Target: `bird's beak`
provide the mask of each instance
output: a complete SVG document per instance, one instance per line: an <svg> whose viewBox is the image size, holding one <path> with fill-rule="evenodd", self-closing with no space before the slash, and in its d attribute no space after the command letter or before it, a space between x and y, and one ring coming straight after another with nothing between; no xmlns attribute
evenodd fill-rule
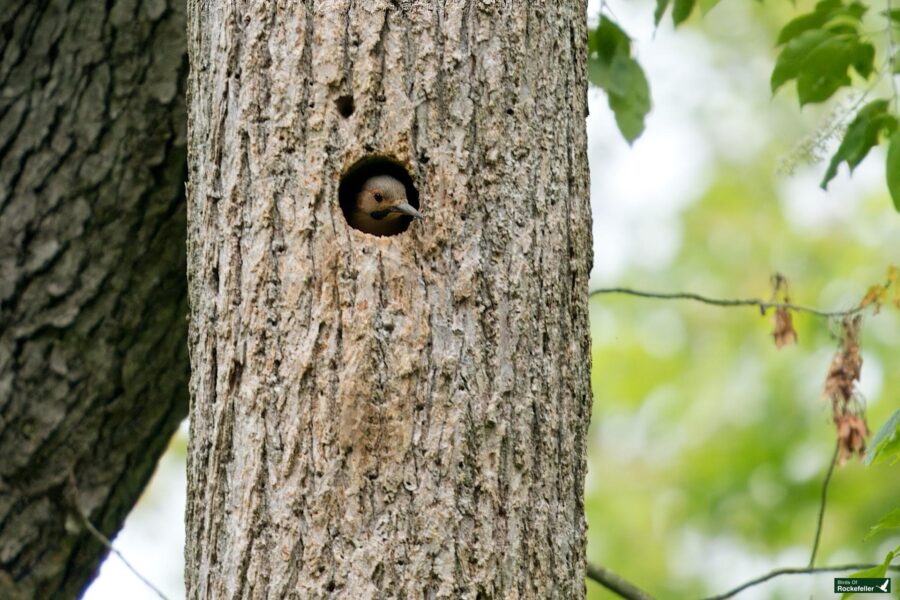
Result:
<svg viewBox="0 0 900 600"><path fill-rule="evenodd" d="M403 203L390 208L390 210L404 214L420 220L425 220L422 214L408 203L405 202Z"/></svg>

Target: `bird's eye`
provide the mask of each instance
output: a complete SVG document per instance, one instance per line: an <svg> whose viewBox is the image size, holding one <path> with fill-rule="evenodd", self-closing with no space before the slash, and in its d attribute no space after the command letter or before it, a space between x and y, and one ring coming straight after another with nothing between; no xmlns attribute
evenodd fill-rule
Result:
<svg viewBox="0 0 900 600"><path fill-rule="evenodd" d="M374 195L374 199L378 202L382 202L383 200L384 199L382 194L376 192Z"/></svg>

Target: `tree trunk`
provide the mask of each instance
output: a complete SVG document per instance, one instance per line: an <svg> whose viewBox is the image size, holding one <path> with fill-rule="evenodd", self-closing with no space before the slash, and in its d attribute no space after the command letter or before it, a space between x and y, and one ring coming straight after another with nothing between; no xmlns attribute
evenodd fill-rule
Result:
<svg viewBox="0 0 900 600"><path fill-rule="evenodd" d="M111 537L141 493L169 439L187 410L186 298L184 240L185 115L183 93L186 62L183 7L179 3L120 1L4 0L0 14L0 326L0 598L74 598L83 590L105 551L86 531L80 512Z"/></svg>
<svg viewBox="0 0 900 600"><path fill-rule="evenodd" d="M186 555L189 598L583 598L585 437L590 414L587 285L591 254L586 147L586 8L582 0L512 2L459 0L441 3L407 0L274 2L253 0L231 3L190 0L188 260L191 319L192 394ZM339 181L351 165L372 154L393 158L412 175L426 220L391 238L370 236L348 226L338 201Z"/></svg>

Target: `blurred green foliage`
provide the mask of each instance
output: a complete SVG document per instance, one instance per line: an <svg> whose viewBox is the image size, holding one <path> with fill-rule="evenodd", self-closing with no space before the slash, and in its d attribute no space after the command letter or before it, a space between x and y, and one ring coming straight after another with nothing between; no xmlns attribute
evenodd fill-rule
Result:
<svg viewBox="0 0 900 600"><path fill-rule="evenodd" d="M591 83L606 91L610 109L613 111L620 131L630 144L643 132L645 118L651 107L650 90L643 70L631 54L630 39L619 26L608 18L601 17L599 25L589 34L588 44L589 54L591 58L588 62L588 77Z"/></svg>
<svg viewBox="0 0 900 600"><path fill-rule="evenodd" d="M612 569L661 598L690 598L727 589L776 566L804 566L811 547L823 476L833 451L835 437L828 404L820 395L830 361L837 348L836 328L826 320L801 314L794 317L800 343L777 351L771 337L772 319L751 308L720 308L683 301L666 301L606 295L592 298L593 390L595 398L586 497L589 531L588 558ZM660 271L632 270L623 284L645 289L709 293L724 297L767 297L769 274L778 269L791 280L793 302L830 309L851 307L871 284L880 282L889 256L900 257L900 237L866 243L849 230L798 231L781 215L774 173L767 185L747 190L723 165L716 183L683 215L684 243L672 265ZM884 555L883 539L862 543L863 536L900 501L900 470L885 463L869 467L853 460L834 472L818 564L850 560L881 562ZM867 398L870 429L878 429L900 404L900 369L896 358L900 333L900 311L887 306L876 316L867 316L862 334L863 380L873 370L876 394ZM723 553L733 558L734 570L706 579L708 563ZM611 597L589 582L589 599ZM867 206L884 200L871 198Z"/></svg>
<svg viewBox="0 0 900 600"><path fill-rule="evenodd" d="M837 324L805 314L793 315L800 343L777 350L772 339L772 312L764 317L754 308L720 308L689 302L602 295L591 298L593 411L585 501L588 523L588 560L606 566L660 598L696 598L722 592L779 566L805 566L809 559L824 475L834 450L835 436L829 404L821 395L828 367L839 345ZM798 114L795 101L745 102L769 135L756 153L737 162L716 144L739 144L703 106L711 90L697 91L697 121L717 157L707 185L676 219L683 243L670 263L657 267L629 267L625 277L605 283L661 292L687 291L725 298L768 298L770 277L776 271L789 278L792 302L828 310L853 307L873 284L882 284L887 265L900 263L900 218L884 209L889 190L876 186L857 190L861 200L840 216L804 222L793 214L791 188L775 166L787 155L793 171L818 157L802 140L826 114L813 106ZM864 541L871 528L900 505L900 467L885 461L869 466L855 459L834 470L817 563L880 562L900 543L899 531L886 528ZM866 314L861 337L863 389L870 429L875 432L900 408L900 310L886 304L878 315ZM717 64L725 77L734 76L735 64L763 57L774 63L777 32L789 19L790 6L755 6L754 17L772 37L752 44L729 38L726 18L691 20L691 33L699 33L721 56ZM831 597L831 575L780 578L747 591L738 598L786 598ZM589 600L616 597L588 580ZM652 42L639 45L642 61L654 50ZM814 143L837 145L827 134ZM825 167L819 163L807 175L820 175ZM657 95L657 106L668 100Z"/></svg>
<svg viewBox="0 0 900 600"><path fill-rule="evenodd" d="M842 141L832 157L821 184L824 190L835 176L840 163L846 162L852 172L874 147L883 144L888 148L885 164L887 188L896 210L900 213L900 135L898 123L900 97L895 79L900 72L900 50L896 49L896 38L900 38L900 10L892 10L890 0L886 1L886 9L871 15L869 2L837 0L819 0L811 9L801 12L781 27L776 40L777 58L771 71L770 84L773 95L788 82L795 81L799 107L830 101L839 91L856 90L860 96L848 112L853 119L845 126L835 128ZM588 76L590 82L605 91L621 133L631 145L643 132L647 116L651 108L650 85L640 63L634 58L628 34L614 21L607 3L597 26L589 33ZM696 0L674 0L671 4L672 23L676 27L687 21L697 6ZM659 27L670 5L670 0L655 0L654 23ZM699 3L700 12L705 15L718 4L717 0ZM862 106L862 101L874 93L882 96Z"/></svg>

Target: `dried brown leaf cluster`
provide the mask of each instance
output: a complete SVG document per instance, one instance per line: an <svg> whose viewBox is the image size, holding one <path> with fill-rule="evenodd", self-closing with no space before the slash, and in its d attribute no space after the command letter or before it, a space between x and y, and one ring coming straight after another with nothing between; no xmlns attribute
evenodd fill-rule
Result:
<svg viewBox="0 0 900 600"><path fill-rule="evenodd" d="M824 396L831 401L834 422L837 430L839 449L838 461L841 465L854 454L862 458L865 451L865 439L870 433L866 424L864 407L856 390L856 383L860 377L862 362L859 346L859 335L861 323L861 315L845 317L842 323L843 336L841 348L832 360L825 383Z"/></svg>
<svg viewBox="0 0 900 600"><path fill-rule="evenodd" d="M860 304L860 308L865 308L870 306L874 306L874 314L878 314L882 306L890 302L897 308L900 309L900 276L900 270L894 265L890 265L887 270L885 283L871 286L862 300ZM890 298L889 293L892 287L894 291L893 299Z"/></svg>
<svg viewBox="0 0 900 600"><path fill-rule="evenodd" d="M780 349L784 346L797 343L798 339L797 333L793 326L792 316L789 310L784 306L777 306L774 315L774 326L773 337L776 347ZM781 303L789 305L790 301L788 286L788 280L782 275L777 273L772 276L772 285L773 289L771 302L776 302L781 294Z"/></svg>
<svg viewBox="0 0 900 600"><path fill-rule="evenodd" d="M797 343L798 336L793 326L791 313L785 307L778 307L775 312L774 317L774 327L773 336L776 347L779 349L787 345Z"/></svg>

